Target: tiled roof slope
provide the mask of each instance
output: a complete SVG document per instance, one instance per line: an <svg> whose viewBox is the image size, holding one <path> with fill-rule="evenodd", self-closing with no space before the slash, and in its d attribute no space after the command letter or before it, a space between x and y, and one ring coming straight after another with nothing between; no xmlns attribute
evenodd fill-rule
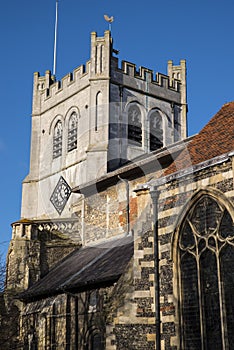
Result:
<svg viewBox="0 0 234 350"><path fill-rule="evenodd" d="M234 150L234 102L231 102L224 105L219 111L198 134L194 136L190 143L186 145L186 148L182 152L176 159L166 170L164 174L167 175L172 173L200 163L213 158L224 154Z"/></svg>
<svg viewBox="0 0 234 350"><path fill-rule="evenodd" d="M39 299L45 296L58 294L73 290L83 290L102 283L113 282L117 280L125 270L128 263L133 255L133 237L127 237L121 239L113 240L99 245L82 247L74 252L50 271L48 274L19 296L22 299L30 300L31 299Z"/></svg>

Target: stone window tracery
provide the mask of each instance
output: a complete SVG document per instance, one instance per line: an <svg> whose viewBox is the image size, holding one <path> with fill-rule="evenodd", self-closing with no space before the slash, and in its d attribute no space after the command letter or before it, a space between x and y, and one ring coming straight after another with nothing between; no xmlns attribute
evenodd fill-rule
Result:
<svg viewBox="0 0 234 350"><path fill-rule="evenodd" d="M155 110L155 111L151 113L150 118L150 151L153 151L163 147L163 133L162 116L161 116L159 111Z"/></svg>
<svg viewBox="0 0 234 350"><path fill-rule="evenodd" d="M62 141L63 131L62 122L59 120L56 124L54 129L53 140L53 157L54 159L57 158L62 155Z"/></svg>
<svg viewBox="0 0 234 350"><path fill-rule="evenodd" d="M128 112L128 139L130 143L135 145L137 146L141 146L142 144L142 120L140 108L136 105L138 104L133 104L129 107Z"/></svg>
<svg viewBox="0 0 234 350"><path fill-rule="evenodd" d="M234 284L234 225L230 214L226 208L212 197L208 195L203 195L191 208L180 230L179 243L179 275L180 297L180 323L182 339L182 349L205 350L213 349L226 350L233 348L234 340L234 300L233 296Z"/></svg>
<svg viewBox="0 0 234 350"><path fill-rule="evenodd" d="M68 123L68 133L67 148L68 152L69 152L77 148L77 137L78 121L77 114L74 112L73 112L70 117Z"/></svg>

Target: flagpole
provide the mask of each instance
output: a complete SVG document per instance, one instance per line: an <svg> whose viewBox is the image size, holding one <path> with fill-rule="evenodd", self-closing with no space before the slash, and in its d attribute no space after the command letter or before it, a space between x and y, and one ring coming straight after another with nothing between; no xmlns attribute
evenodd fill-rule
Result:
<svg viewBox="0 0 234 350"><path fill-rule="evenodd" d="M55 23L54 40L54 51L53 68L53 75L57 74L56 73L56 64L57 48L57 38L58 22L58 0L56 0L56 6L55 19Z"/></svg>

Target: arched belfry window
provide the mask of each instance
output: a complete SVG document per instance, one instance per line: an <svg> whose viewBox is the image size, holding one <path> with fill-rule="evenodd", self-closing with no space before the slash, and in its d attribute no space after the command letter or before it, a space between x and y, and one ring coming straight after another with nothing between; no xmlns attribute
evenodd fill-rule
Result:
<svg viewBox="0 0 234 350"><path fill-rule="evenodd" d="M68 131L67 148L68 152L73 150L77 148L77 136L78 120L77 113L73 112L70 117L68 123Z"/></svg>
<svg viewBox="0 0 234 350"><path fill-rule="evenodd" d="M179 300L181 340L181 348L184 350L230 350L234 348L234 245L234 224L230 214L224 205L208 194L203 194L193 205L190 209L181 227L179 234L178 246Z"/></svg>
<svg viewBox="0 0 234 350"><path fill-rule="evenodd" d="M163 147L163 128L162 117L159 111L155 110L150 115L150 151L153 151Z"/></svg>
<svg viewBox="0 0 234 350"><path fill-rule="evenodd" d="M62 122L59 120L56 124L54 129L53 140L53 158L56 158L62 155L62 143L63 131Z"/></svg>
<svg viewBox="0 0 234 350"><path fill-rule="evenodd" d="M141 146L142 142L142 122L141 111L138 105L134 103L133 105L132 103L128 109L128 137L129 143L133 144L137 146Z"/></svg>

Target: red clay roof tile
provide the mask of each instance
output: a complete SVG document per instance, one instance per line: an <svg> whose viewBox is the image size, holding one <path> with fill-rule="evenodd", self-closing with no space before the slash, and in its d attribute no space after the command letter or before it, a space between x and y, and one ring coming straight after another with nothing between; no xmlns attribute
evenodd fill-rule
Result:
<svg viewBox="0 0 234 350"><path fill-rule="evenodd" d="M220 110L208 123L198 134L194 136L190 143L186 145L186 147L173 163L167 168L164 174L167 175L180 170L187 168L191 166L213 158L229 152L234 150L234 102L231 102L224 105Z"/></svg>

